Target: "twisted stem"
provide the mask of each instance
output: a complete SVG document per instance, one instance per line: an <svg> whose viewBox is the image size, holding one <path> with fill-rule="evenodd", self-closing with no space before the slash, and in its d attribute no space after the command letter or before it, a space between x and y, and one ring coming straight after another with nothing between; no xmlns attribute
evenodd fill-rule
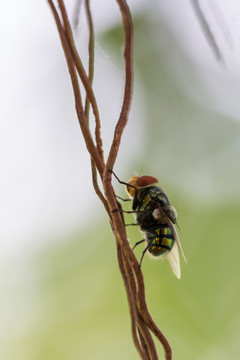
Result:
<svg viewBox="0 0 240 360"><path fill-rule="evenodd" d="M130 313L132 334L133 340L140 357L145 360L156 360L158 357L152 334L161 342L165 353L165 359L172 360L172 355L170 346L167 340L155 323L150 314L146 303L144 282L143 275L136 258L129 244L123 218L121 211L113 211L120 206L117 202L112 183L112 174L109 170L113 169L118 153L123 132L127 123L131 104L133 88L133 25L130 11L126 0L116 0L120 10L125 38L125 48L124 52L125 70L125 79L124 94L121 111L116 125L110 150L105 164L103 155L100 118L96 99L92 88L94 71L94 34L93 21L90 7L89 0L85 0L86 13L89 30L89 38L88 53L89 57L88 66L88 71L85 70L76 47L70 23L68 17L65 5L63 0L57 0L59 10L55 7L53 0L47 0L54 17L64 52L69 72L74 94L76 112L87 150L90 154L93 185L96 193L100 199L109 217L112 229L116 242L119 268L123 279L127 295ZM95 143L89 128L89 116L90 108L92 108L95 120ZM85 106L83 106L79 83L82 82L85 92ZM98 175L102 182L103 188L103 193L98 184Z"/></svg>

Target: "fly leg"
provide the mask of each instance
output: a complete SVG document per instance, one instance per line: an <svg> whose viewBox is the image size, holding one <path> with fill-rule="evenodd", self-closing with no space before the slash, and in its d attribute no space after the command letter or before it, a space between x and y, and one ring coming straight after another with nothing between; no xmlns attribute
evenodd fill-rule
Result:
<svg viewBox="0 0 240 360"><path fill-rule="evenodd" d="M127 211L120 208L116 209L115 209L111 211L113 213L118 211L122 213L132 214L133 213L139 213L142 211ZM125 226L138 226L141 224L137 223L132 223L128 224L125 224Z"/></svg>
<svg viewBox="0 0 240 360"><path fill-rule="evenodd" d="M133 250L134 250L136 246L145 241L145 239L143 239L139 241L135 243L135 244L132 249Z"/></svg>
<svg viewBox="0 0 240 360"><path fill-rule="evenodd" d="M112 213L120 211L119 212L121 213L123 219L123 213L132 214L140 213L141 211L132 210L130 211L123 210L120 203L118 202L117 202L119 206L119 208L115 209L114 209L111 211ZM141 225L139 223L135 223L125 224L125 223L124 221L124 226L137 226Z"/></svg>
<svg viewBox="0 0 240 360"><path fill-rule="evenodd" d="M110 171L118 181L119 183L124 185L128 186L129 184L120 180L117 176L113 170L108 169L109 173Z"/></svg>
<svg viewBox="0 0 240 360"><path fill-rule="evenodd" d="M108 169L108 171L112 173L118 181L119 183L127 186L128 187L134 188L135 189L135 193L138 194L138 191L136 187L126 182L120 180L117 176L113 170Z"/></svg>
<svg viewBox="0 0 240 360"><path fill-rule="evenodd" d="M116 198L120 199L120 200L125 202L130 201L132 200L128 198L126 199L125 199L119 196L115 195Z"/></svg>
<svg viewBox="0 0 240 360"><path fill-rule="evenodd" d="M147 246L142 253L142 254L139 264L139 270L141 268L142 262L145 254L149 248L152 244L152 242L150 242Z"/></svg>
<svg viewBox="0 0 240 360"><path fill-rule="evenodd" d="M119 211L123 213L132 214L146 213L145 212L145 211L132 210L126 211L128 210L123 210L120 203L118 201L119 208L115 209L114 208L111 212L113 213Z"/></svg>
<svg viewBox="0 0 240 360"><path fill-rule="evenodd" d="M120 208L116 208L118 209L113 209L111 212L113 213L119 211L123 213L131 214L132 213L137 213L140 211L127 211Z"/></svg>
<svg viewBox="0 0 240 360"><path fill-rule="evenodd" d="M150 242L147 246L142 253L142 254L139 264L139 269L141 268L142 262L145 254L149 248L152 244L152 242ZM145 239L143 239L137 242L136 243L133 247L132 250L134 250L136 246L142 243L143 242L145 242Z"/></svg>

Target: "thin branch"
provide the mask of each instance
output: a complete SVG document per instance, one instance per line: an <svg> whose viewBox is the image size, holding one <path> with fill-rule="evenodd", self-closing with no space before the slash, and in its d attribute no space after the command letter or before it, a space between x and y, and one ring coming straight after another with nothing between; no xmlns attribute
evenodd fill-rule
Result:
<svg viewBox="0 0 240 360"><path fill-rule="evenodd" d="M117 208L117 203L114 191L111 182L112 175L110 171L114 165L119 148L123 131L127 122L128 114L130 109L132 94L133 73L132 66L133 36L133 29L131 15L129 8L125 0L117 0L120 8L125 34L125 49L124 53L125 57L125 83L124 98L121 113L115 129L114 136L106 165L104 171L103 184L106 198L107 198L111 212ZM112 213L112 217L116 239L119 241L121 248L125 250L124 254L128 257L136 271L138 270L138 263L136 258L129 245L126 234L124 223L119 212Z"/></svg>
<svg viewBox="0 0 240 360"><path fill-rule="evenodd" d="M62 17L63 23L61 22L60 17L52 0L47 0L50 6L56 23L70 74L75 100L75 105L79 123L85 140L86 146L91 157L92 175L94 189L102 202L109 216L114 236L116 240L119 266L125 286L129 305L131 319L133 340L141 358L145 360L158 360L156 349L150 331L154 333L161 342L165 351L165 359L171 360L171 349L166 339L151 317L148 310L145 298L145 292L143 276L136 257L131 248L128 241L123 217L121 211L112 211L119 208L111 181L112 175L110 171L115 163L119 148L123 131L126 125L131 104L133 80L132 62L133 38L133 29L131 15L126 0L117 0L121 13L125 36L125 49L124 53L125 63L125 82L124 95L121 112L115 128L114 136L106 165L104 164L100 128L100 120L96 101L92 88L94 69L94 35L92 19L89 3L89 0L85 0L89 30L89 75L87 76L76 48L66 10L63 0L58 0L60 11ZM89 107L91 103L95 117L96 127L95 135L97 147L94 143L89 127ZM85 109L83 107L79 84L78 81L78 75L84 86L86 94ZM98 185L97 178L97 170L102 180L105 198Z"/></svg>
<svg viewBox="0 0 240 360"><path fill-rule="evenodd" d="M94 73L94 59L95 55L94 50L94 46L95 40L93 23L92 16L89 3L89 0L85 0L87 18L89 30L89 83L92 85ZM102 147L101 130L100 119L98 118L96 119L95 136L97 147L97 148L102 159L103 159L103 151ZM89 112L89 101L86 95L85 109Z"/></svg>
<svg viewBox="0 0 240 360"><path fill-rule="evenodd" d="M79 85L75 69L75 65L73 60L71 51L69 47L69 43L64 30L61 23L60 19L55 6L52 0L47 0L49 4L53 14L57 27L60 37L65 56L67 62L68 68L70 75L74 94L76 111L78 116L79 123L82 131L87 148L97 167L100 174L103 174L104 167L103 163L95 146L87 125L86 119L83 107L81 98Z"/></svg>
<svg viewBox="0 0 240 360"><path fill-rule="evenodd" d="M125 0L117 0L121 13L125 36L125 48L124 52L125 62L125 82L124 97L121 112L117 124L115 128L114 136L112 144L107 161L107 169L112 170L117 156L121 140L122 134L127 123L131 104L133 87L133 27L131 15L129 8Z"/></svg>
<svg viewBox="0 0 240 360"><path fill-rule="evenodd" d="M136 278L127 258L124 255L124 263L127 274L128 280L129 283L134 295L135 305L137 310L136 313L137 314L136 321L140 338L141 338L141 342L144 348L145 348L150 359L158 359L156 349L154 343L147 326L140 314L138 309L137 306L137 298L138 294L137 289L137 285Z"/></svg>
<svg viewBox="0 0 240 360"><path fill-rule="evenodd" d="M130 11L125 0L117 0L121 11L125 35L125 49L124 53L125 59L125 85L124 98L121 113L115 129L114 137L108 158L104 174L103 182L105 194L111 210L112 212L117 207L115 196L111 184L111 174L109 171L114 165L119 148L123 131L126 125L131 103L133 78L132 63L133 35L133 29ZM112 215L114 234L124 254L127 258L134 274L137 292L136 300L140 315L144 321L162 343L165 351L165 356L167 360L171 360L171 349L166 339L162 333L158 328L152 319L146 306L144 284L143 277L136 258L129 246L126 236L125 228L123 222L119 213L115 211Z"/></svg>
<svg viewBox="0 0 240 360"><path fill-rule="evenodd" d="M197 0L191 0L192 5L196 15L198 19L206 38L209 44L212 49L215 56L217 60L223 64L224 64L224 60L220 50L215 40L214 36L208 23L199 4L199 1Z"/></svg>
<svg viewBox="0 0 240 360"><path fill-rule="evenodd" d="M87 18L88 22L89 32L88 59L89 57L88 66L88 77L90 86L92 87L94 75L94 44L95 40L93 23L92 18L91 12L89 4L89 0L85 0ZM98 196L103 204L110 218L110 212L108 204L105 198L100 189L98 184L96 168L94 163L91 158L92 181L95 191ZM100 123L99 121L96 121L95 136L96 141L97 145L97 149L102 159L103 159L102 142L101 138ZM88 98L86 94L85 105L85 114L87 122L89 128L89 117L90 103Z"/></svg>
<svg viewBox="0 0 240 360"><path fill-rule="evenodd" d="M88 54L88 77L90 86L92 87L94 74L94 60L95 56L94 51L94 44L95 40L93 23L92 18L91 12L89 4L89 0L85 0L85 4L87 17L89 32ZM85 104L85 112L87 119L89 115L89 105L90 105L88 97L86 95Z"/></svg>
<svg viewBox="0 0 240 360"><path fill-rule="evenodd" d="M147 305L145 304L144 308L140 308L139 310L142 317L147 325L159 340L161 342L165 352L165 359L167 360L171 360L172 358L172 351L170 346L166 338L157 326L153 320L147 308Z"/></svg>
<svg viewBox="0 0 240 360"><path fill-rule="evenodd" d="M81 60L76 47L71 28L66 10L63 0L58 0L59 5L63 20L67 39L68 39L68 43L70 47L79 76L83 84L88 98L92 105L93 111L95 117L96 125L96 141L99 154L103 161L103 157L102 142L100 132L101 125L100 124L100 118L96 100L92 87Z"/></svg>
<svg viewBox="0 0 240 360"><path fill-rule="evenodd" d="M132 332L132 336L137 350L138 350L139 354L143 360L147 360L149 359L146 352L145 352L140 343L139 340L137 333L136 320L137 315L136 312L136 307L132 304L134 304L134 297L133 292L128 280L128 276L124 265L123 256L124 256L122 252L121 248L117 242L117 250L119 267L123 278L126 291L128 298L129 307L130 311L131 322Z"/></svg>
<svg viewBox="0 0 240 360"><path fill-rule="evenodd" d="M97 174L96 167L93 161L91 159L92 180L94 189L97 195L103 204L105 209L108 214L108 215L111 220L111 215L108 203L106 199L100 189L98 183L97 178Z"/></svg>

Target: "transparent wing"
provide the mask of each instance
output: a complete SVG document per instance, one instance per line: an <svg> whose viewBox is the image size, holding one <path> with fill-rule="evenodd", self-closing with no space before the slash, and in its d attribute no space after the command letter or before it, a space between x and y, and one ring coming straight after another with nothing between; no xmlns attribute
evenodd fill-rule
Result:
<svg viewBox="0 0 240 360"><path fill-rule="evenodd" d="M181 245L176 229L172 219L167 215L169 215L166 211L166 209L160 208L156 208L153 212L152 214L155 219L161 223L167 222L173 233L174 238L177 244L179 250L185 262L187 262L186 258ZM171 206L171 210L174 211L175 211L175 215L176 214L176 210ZM176 220L175 218L175 222L176 224Z"/></svg>
<svg viewBox="0 0 240 360"><path fill-rule="evenodd" d="M171 268L175 276L179 279L180 279L181 275L180 263L179 256L178 247L176 243L177 242L175 242L172 249L171 250L166 256L169 262Z"/></svg>
<svg viewBox="0 0 240 360"><path fill-rule="evenodd" d="M169 223L169 225L171 228L174 235L175 240L177 244L179 250L182 255L183 258L186 263L187 263L187 261L181 245L176 229L174 225L172 224L170 225Z"/></svg>

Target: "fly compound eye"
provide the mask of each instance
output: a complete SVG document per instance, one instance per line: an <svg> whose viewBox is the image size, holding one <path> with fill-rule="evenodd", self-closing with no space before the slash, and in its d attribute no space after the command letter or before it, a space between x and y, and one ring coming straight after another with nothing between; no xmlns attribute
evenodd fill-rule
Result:
<svg viewBox="0 0 240 360"><path fill-rule="evenodd" d="M155 178L155 177L144 175L145 176L141 176L137 178L136 183L136 187L140 187L139 188L148 186L158 183L158 179Z"/></svg>

